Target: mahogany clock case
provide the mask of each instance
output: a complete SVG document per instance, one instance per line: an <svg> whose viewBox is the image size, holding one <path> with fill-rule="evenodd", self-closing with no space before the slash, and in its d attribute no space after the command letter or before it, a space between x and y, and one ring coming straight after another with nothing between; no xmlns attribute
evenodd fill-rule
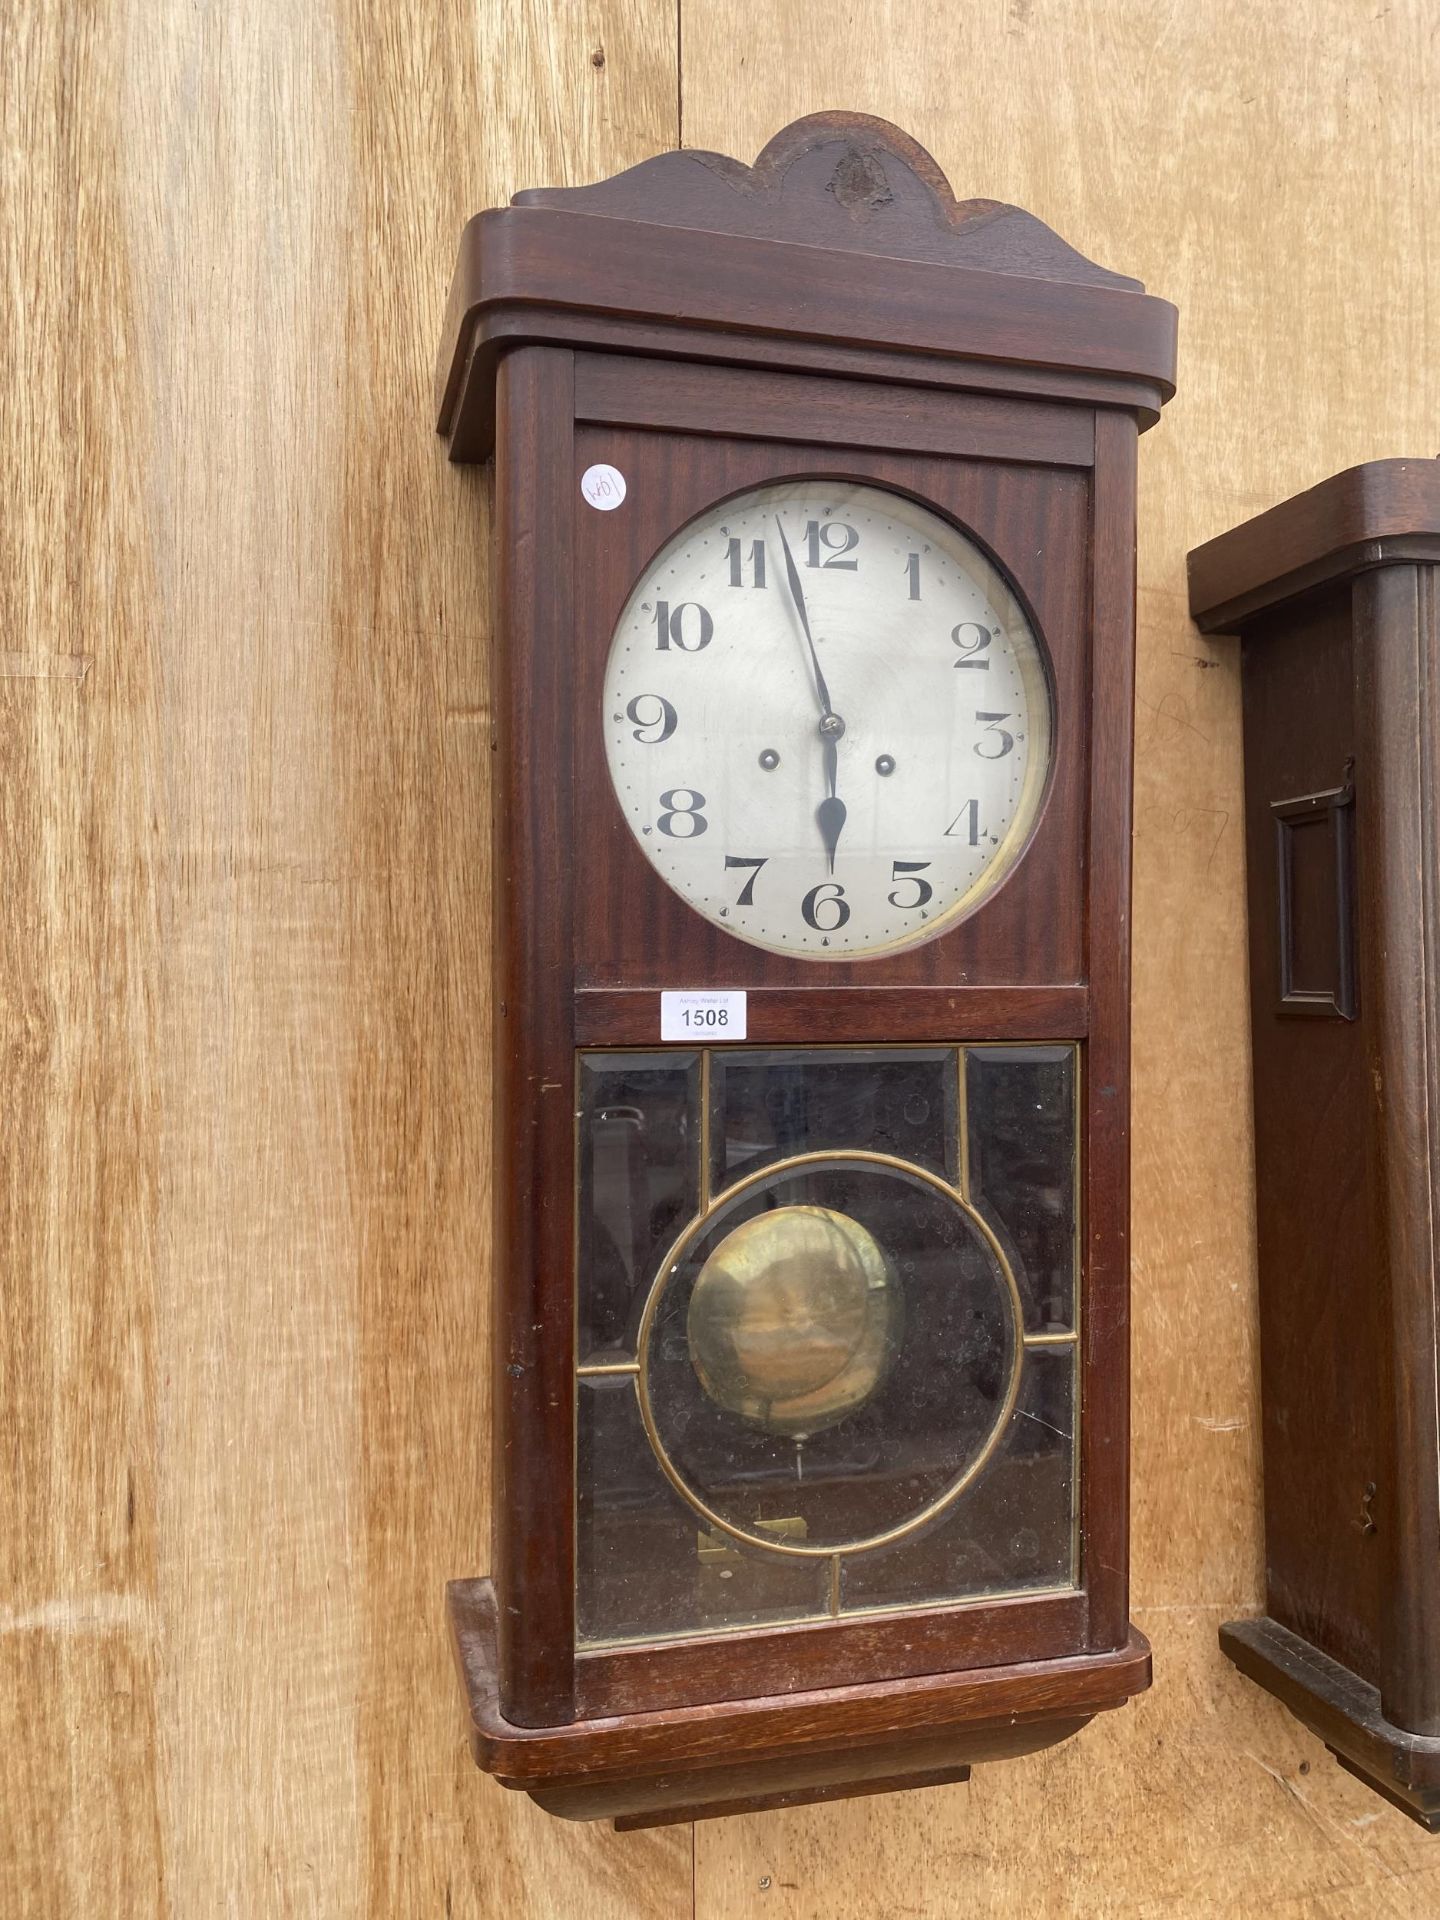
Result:
<svg viewBox="0 0 1440 1920"><path fill-rule="evenodd" d="M450 1610L480 1764L558 1813L642 1822L960 1777L970 1762L1049 1743L1148 1684L1148 1649L1128 1624L1128 936L1136 435L1172 390L1173 311L1082 259L1016 209L955 204L929 156L884 124L823 115L781 134L752 171L715 156L669 155L597 188L539 195L473 224L461 257L440 369L441 425L457 458L496 456L496 1136L494 1582L455 1582ZM1080 1049L1079 1577L1060 1591L577 1651L575 1503L576 1060L588 1048L658 1049L662 988L746 988L749 1048L1071 1041ZM1002 567L1034 618L1052 674L1055 747L1049 791L1027 852L978 912L927 943L867 960L822 962L749 946L702 919L665 886L636 847L610 788L599 721L607 646L627 597L663 543L704 508L770 480L825 476L906 493L954 522ZM625 474L624 507L597 513L581 495L581 474L600 461Z"/></svg>
<svg viewBox="0 0 1440 1920"><path fill-rule="evenodd" d="M1440 1825L1440 1478L1437 1470L1434 1137L1440 1106L1434 1067L1440 987L1435 965L1437 672L1440 662L1440 462L1385 460L1343 472L1191 554L1191 611L1204 631L1239 634L1242 646L1268 1612L1221 1629L1225 1652L1319 1733L1343 1764L1433 1830Z"/></svg>

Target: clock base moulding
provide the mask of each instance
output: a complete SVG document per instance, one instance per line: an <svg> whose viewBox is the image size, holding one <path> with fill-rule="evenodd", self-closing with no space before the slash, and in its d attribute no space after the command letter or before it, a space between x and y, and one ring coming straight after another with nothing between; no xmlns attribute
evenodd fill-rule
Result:
<svg viewBox="0 0 1440 1920"><path fill-rule="evenodd" d="M1219 1631L1221 1648L1240 1671L1269 1691L1322 1740L1339 1764L1431 1832L1440 1831L1440 1738L1414 1734L1392 1724L1382 1711L1380 1690L1274 1619L1262 1617L1226 1623Z"/></svg>
<svg viewBox="0 0 1440 1920"><path fill-rule="evenodd" d="M627 1829L962 1781L974 1763L1019 1757L1069 1738L1098 1712L1121 1706L1151 1683L1151 1649L1135 1629L1118 1651L613 1716L536 1730L512 1725L498 1711L494 1585L482 1579L450 1582L446 1595L453 1648L468 1708L470 1743L477 1764L507 1788L525 1792L549 1813L575 1820L609 1819Z"/></svg>

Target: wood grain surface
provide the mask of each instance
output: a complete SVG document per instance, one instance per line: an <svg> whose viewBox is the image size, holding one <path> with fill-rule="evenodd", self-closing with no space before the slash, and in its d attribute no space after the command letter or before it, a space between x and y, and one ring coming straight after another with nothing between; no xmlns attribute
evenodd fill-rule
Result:
<svg viewBox="0 0 1440 1920"><path fill-rule="evenodd" d="M0 334L0 710L3 714L4 1323L0 1341L0 1912L69 1916L644 1916L1308 1916L1328 1920L1440 1914L1440 1855L1222 1659L1215 1626L1261 1600L1237 660L1185 618L1185 550L1341 466L1439 448L1439 43L1431 0L1259 10L1236 1L881 0L865 9L782 0L442 0L409 9L320 0L195 10L171 0L28 1L0 19L6 326ZM1049 1755L978 1768L969 1785L627 1835L561 1824L477 1776L467 1755L441 1615L444 1579L483 1571L488 1023L487 476L451 468L430 428L430 378L454 247L465 217L523 187L594 180L682 138L747 158L796 115L837 104L891 117L930 148L960 193L1013 201L1181 308L1181 392L1142 444L1134 951L1134 1618L1155 1645L1156 1690Z"/></svg>

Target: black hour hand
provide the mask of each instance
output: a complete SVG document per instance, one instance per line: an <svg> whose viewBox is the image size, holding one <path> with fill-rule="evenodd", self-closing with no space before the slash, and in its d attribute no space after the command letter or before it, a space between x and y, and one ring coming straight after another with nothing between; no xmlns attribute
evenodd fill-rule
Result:
<svg viewBox="0 0 1440 1920"><path fill-rule="evenodd" d="M829 872L833 875L838 844L847 816L846 806L836 793L838 766L837 746L834 739L826 737L823 742L826 778L829 791L817 808L816 817L826 852Z"/></svg>

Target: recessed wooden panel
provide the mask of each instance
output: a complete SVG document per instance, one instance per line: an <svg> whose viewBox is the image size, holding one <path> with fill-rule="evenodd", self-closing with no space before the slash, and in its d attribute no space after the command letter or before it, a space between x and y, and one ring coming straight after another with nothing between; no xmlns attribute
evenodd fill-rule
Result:
<svg viewBox="0 0 1440 1920"><path fill-rule="evenodd" d="M1276 989L1282 1009L1291 1013L1326 1015L1349 1019L1355 1017L1354 864L1354 792L1349 785L1270 804L1275 826L1275 885L1279 973Z"/></svg>

